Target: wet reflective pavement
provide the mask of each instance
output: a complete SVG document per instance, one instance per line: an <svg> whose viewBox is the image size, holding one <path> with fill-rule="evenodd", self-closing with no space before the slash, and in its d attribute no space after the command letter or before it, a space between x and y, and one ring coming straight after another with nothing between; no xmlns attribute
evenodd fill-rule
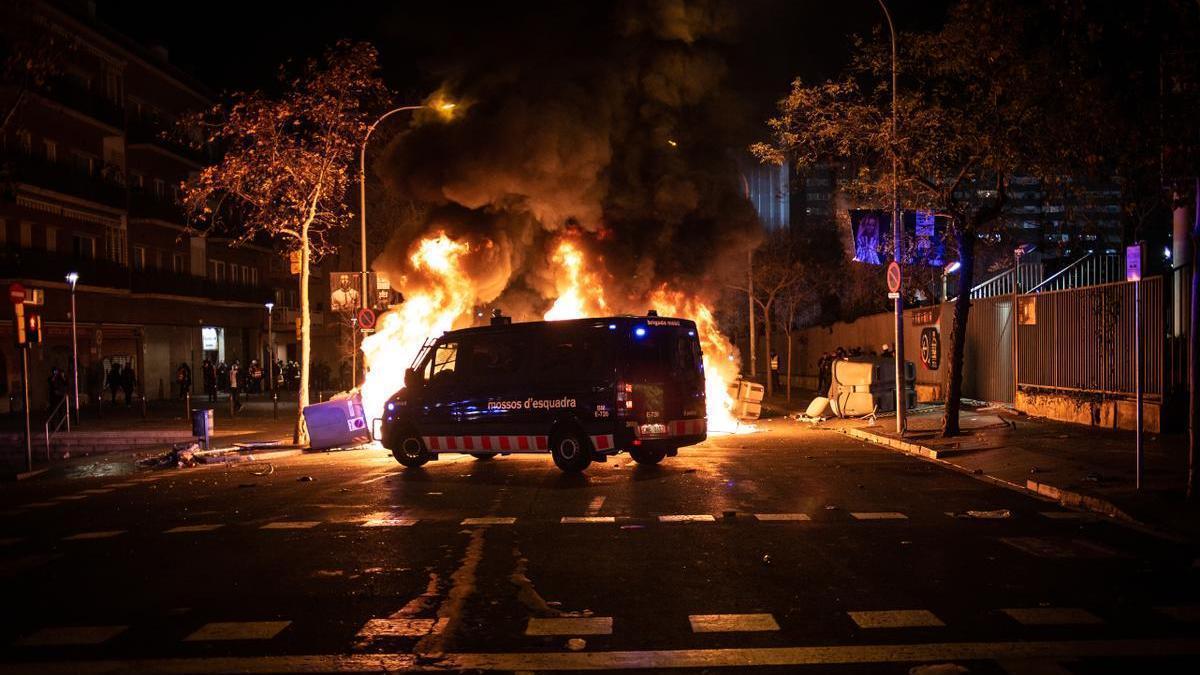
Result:
<svg viewBox="0 0 1200 675"><path fill-rule="evenodd" d="M104 468L6 485L0 500L0 570L10 610L0 620L0 672L287 672L436 670L761 670L765 672L902 672L937 664L980 672L1107 672L1192 670L1200 653L1200 573L1193 548L1056 506L830 432L775 420L753 435L719 437L648 469L621 455L578 475L561 474L547 456L508 456L485 462L454 454L418 470L404 470L381 449L279 459L268 476L260 464L146 472L106 461Z"/></svg>

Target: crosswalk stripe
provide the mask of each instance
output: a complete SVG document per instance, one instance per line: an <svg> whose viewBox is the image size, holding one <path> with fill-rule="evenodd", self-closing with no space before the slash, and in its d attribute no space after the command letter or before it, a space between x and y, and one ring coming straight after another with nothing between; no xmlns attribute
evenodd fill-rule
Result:
<svg viewBox="0 0 1200 675"><path fill-rule="evenodd" d="M510 525L516 522L516 517L475 517L473 518L467 518L462 521L460 525Z"/></svg>
<svg viewBox="0 0 1200 675"><path fill-rule="evenodd" d="M122 482L108 484L103 487L110 488L118 488L129 487L134 486L140 484L132 481Z"/></svg>
<svg viewBox="0 0 1200 675"><path fill-rule="evenodd" d="M95 488L81 491L79 494L84 495L94 495L105 494L115 491L111 488Z"/></svg>
<svg viewBox="0 0 1200 675"><path fill-rule="evenodd" d="M1050 558L1107 558L1118 557L1122 554L1105 546L1083 539L1068 539L1052 537L1039 537L1024 536L1020 537L1001 537L997 539L1007 545L1034 556Z"/></svg>
<svg viewBox="0 0 1200 675"><path fill-rule="evenodd" d="M310 529L321 524L319 521L275 521L264 525L259 529L270 530L276 530Z"/></svg>
<svg viewBox="0 0 1200 675"><path fill-rule="evenodd" d="M938 627L946 625L938 617L928 610L886 610L884 611L857 611L847 612L851 619L861 628L867 629L880 628Z"/></svg>
<svg viewBox="0 0 1200 675"><path fill-rule="evenodd" d="M95 540L114 537L125 533L125 530L113 530L111 531L100 531L84 532L64 537L63 541Z"/></svg>
<svg viewBox="0 0 1200 675"><path fill-rule="evenodd" d="M222 527L222 524L197 524L195 525L188 525L175 527L164 531L165 534L194 533L213 531Z"/></svg>
<svg viewBox="0 0 1200 675"><path fill-rule="evenodd" d="M1164 606L1156 607L1155 610L1172 618L1178 621L1190 623L1195 623L1200 622L1200 605L1187 605L1183 606Z"/></svg>
<svg viewBox="0 0 1200 675"><path fill-rule="evenodd" d="M58 501L73 501L87 499L89 495L81 494L75 494L73 495L65 495L52 498L53 500Z"/></svg>
<svg viewBox="0 0 1200 675"><path fill-rule="evenodd" d="M355 636L361 639L373 639L385 637L421 637L436 632L440 632L448 621L448 619L419 618L380 618L368 620Z"/></svg>
<svg viewBox="0 0 1200 675"><path fill-rule="evenodd" d="M1092 520L1096 518L1096 515L1091 513L1071 511L1046 511L1039 514L1042 516L1050 519L1065 520L1079 519L1084 520Z"/></svg>
<svg viewBox="0 0 1200 675"><path fill-rule="evenodd" d="M592 635L608 635L612 633L612 617L575 617L553 618L536 618L530 618L525 633L528 636Z"/></svg>
<svg viewBox="0 0 1200 675"><path fill-rule="evenodd" d="M372 518L365 520L362 524L363 527L405 527L414 525L418 519L406 518Z"/></svg>
<svg viewBox="0 0 1200 675"><path fill-rule="evenodd" d="M850 515L857 520L893 520L908 519L905 514L897 512L851 512Z"/></svg>
<svg viewBox="0 0 1200 675"><path fill-rule="evenodd" d="M615 523L617 518L610 516L566 516L561 518L560 523L565 524L578 524L601 523Z"/></svg>
<svg viewBox="0 0 1200 675"><path fill-rule="evenodd" d="M1097 624L1104 623L1101 618L1083 609L1067 607L1036 607L1034 608L1016 608L1002 609L1001 611L1023 625L1058 625Z"/></svg>
<svg viewBox="0 0 1200 675"><path fill-rule="evenodd" d="M128 629L126 625L103 625L101 626L68 626L43 628L30 635L18 640L17 644L23 646L57 646L80 645L95 645L104 643Z"/></svg>
<svg viewBox="0 0 1200 675"><path fill-rule="evenodd" d="M183 639L187 642L212 641L247 640L268 640L273 638L290 625L291 621L249 621L245 622L209 622Z"/></svg>
<svg viewBox="0 0 1200 675"><path fill-rule="evenodd" d="M691 515L661 515L657 517L660 522L715 522L715 517L710 514L693 514Z"/></svg>
<svg viewBox="0 0 1200 675"><path fill-rule="evenodd" d="M787 521L807 521L811 520L809 515L802 513L765 513L761 514L755 514L755 518L760 521L768 522Z"/></svg>
<svg viewBox="0 0 1200 675"><path fill-rule="evenodd" d="M768 613L759 613L757 614L726 614L704 615L690 615L689 619L693 632L699 633L714 632L753 632L778 631L779 627L772 614Z"/></svg>
<svg viewBox="0 0 1200 675"><path fill-rule="evenodd" d="M43 508L47 507L56 506L60 504L60 502L50 501L43 501L39 502L35 502L24 504L22 508Z"/></svg>

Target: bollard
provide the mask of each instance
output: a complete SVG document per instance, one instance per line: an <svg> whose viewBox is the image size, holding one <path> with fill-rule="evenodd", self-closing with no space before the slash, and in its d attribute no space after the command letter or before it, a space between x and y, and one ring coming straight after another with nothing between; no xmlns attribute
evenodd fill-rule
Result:
<svg viewBox="0 0 1200 675"><path fill-rule="evenodd" d="M273 388L272 392L273 406L273 419L276 420L278 419L278 397L277 392Z"/></svg>
<svg viewBox="0 0 1200 675"><path fill-rule="evenodd" d="M147 415L146 402L146 398L143 390L140 396L141 418L145 419Z"/></svg>
<svg viewBox="0 0 1200 675"><path fill-rule="evenodd" d="M232 391L230 391L229 400L229 409L231 417L232 418L236 416L236 413L234 407L234 397Z"/></svg>
<svg viewBox="0 0 1200 675"><path fill-rule="evenodd" d="M185 391L185 395L184 399L185 405L185 413L184 417L186 418L189 416L191 408L191 400L190 391Z"/></svg>

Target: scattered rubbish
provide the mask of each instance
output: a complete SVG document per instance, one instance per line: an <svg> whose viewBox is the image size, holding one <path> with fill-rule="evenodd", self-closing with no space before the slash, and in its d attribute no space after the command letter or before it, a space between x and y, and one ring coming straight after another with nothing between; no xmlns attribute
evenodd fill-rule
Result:
<svg viewBox="0 0 1200 675"><path fill-rule="evenodd" d="M343 570L316 570L313 576L320 577L335 577L345 575Z"/></svg>
<svg viewBox="0 0 1200 675"><path fill-rule="evenodd" d="M1039 473L1040 469L1035 466L1030 468L1029 472L1030 474L1034 474Z"/></svg>
<svg viewBox="0 0 1200 675"><path fill-rule="evenodd" d="M299 482L312 482L315 480L312 476L304 475L305 476L301 476L296 480Z"/></svg>
<svg viewBox="0 0 1200 675"><path fill-rule="evenodd" d="M1084 481L1091 482L1101 482L1101 475L1094 473L1088 473L1083 479Z"/></svg>
<svg viewBox="0 0 1200 675"><path fill-rule="evenodd" d="M982 468L976 468L971 472L975 475L982 475L984 472Z"/></svg>
<svg viewBox="0 0 1200 675"><path fill-rule="evenodd" d="M835 505L827 505L823 508L828 511L836 510L839 508Z"/></svg>
<svg viewBox="0 0 1200 675"><path fill-rule="evenodd" d="M1057 439L1066 439L1070 438L1070 434L1061 434L1056 436Z"/></svg>
<svg viewBox="0 0 1200 675"><path fill-rule="evenodd" d="M900 543L902 545L911 545L913 541L907 540L901 540Z"/></svg>
<svg viewBox="0 0 1200 675"><path fill-rule="evenodd" d="M807 455L803 458L807 460L812 460L813 458L813 456L809 455Z"/></svg>
<svg viewBox="0 0 1200 675"><path fill-rule="evenodd" d="M856 487L859 489L863 489L865 488L864 484L863 484L859 483L861 484L856 484Z"/></svg>
<svg viewBox="0 0 1200 675"><path fill-rule="evenodd" d="M1011 511L1007 509L998 509L996 510L969 510L962 514L956 514L956 517L964 517L978 519L1006 519L1011 517Z"/></svg>
<svg viewBox="0 0 1200 675"><path fill-rule="evenodd" d="M619 529L626 530L637 530L644 529L645 525L629 524L627 525L622 525Z"/></svg>
<svg viewBox="0 0 1200 675"><path fill-rule="evenodd" d="M243 483L238 485L239 488L252 488L257 487L257 483Z"/></svg>
<svg viewBox="0 0 1200 675"><path fill-rule="evenodd" d="M772 557L768 554L764 554L761 559L761 562L765 565L770 565L772 562Z"/></svg>
<svg viewBox="0 0 1200 675"><path fill-rule="evenodd" d="M270 463L264 463L264 465L252 468L249 473L255 476L264 476L272 474L274 471L274 466Z"/></svg>
<svg viewBox="0 0 1200 675"><path fill-rule="evenodd" d="M546 605L553 607L560 607L562 603L559 601L549 601L545 603L548 604Z"/></svg>
<svg viewBox="0 0 1200 675"><path fill-rule="evenodd" d="M566 641L567 648L572 651L580 651L586 648L586 641L580 638L572 638Z"/></svg>
<svg viewBox="0 0 1200 675"><path fill-rule="evenodd" d="M339 489L340 494L341 493L348 493L352 490L349 488L344 487Z"/></svg>

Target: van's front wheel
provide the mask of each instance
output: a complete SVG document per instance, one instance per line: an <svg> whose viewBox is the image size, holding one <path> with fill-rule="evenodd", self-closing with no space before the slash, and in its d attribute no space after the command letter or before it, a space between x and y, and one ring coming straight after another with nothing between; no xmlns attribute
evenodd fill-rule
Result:
<svg viewBox="0 0 1200 675"><path fill-rule="evenodd" d="M550 450L555 463L559 469L565 472L577 473L585 470L591 461L590 451L582 435L568 431L555 433L550 439L551 445Z"/></svg>
<svg viewBox="0 0 1200 675"><path fill-rule="evenodd" d="M661 462L664 458L666 454L664 450L660 449L641 447L635 447L630 449L630 454L637 463L643 465L655 465Z"/></svg>
<svg viewBox="0 0 1200 675"><path fill-rule="evenodd" d="M422 466L432 459L432 455L427 451L422 438L412 431L407 431L401 434L398 445L393 450L393 455L400 464L409 468L416 468Z"/></svg>

